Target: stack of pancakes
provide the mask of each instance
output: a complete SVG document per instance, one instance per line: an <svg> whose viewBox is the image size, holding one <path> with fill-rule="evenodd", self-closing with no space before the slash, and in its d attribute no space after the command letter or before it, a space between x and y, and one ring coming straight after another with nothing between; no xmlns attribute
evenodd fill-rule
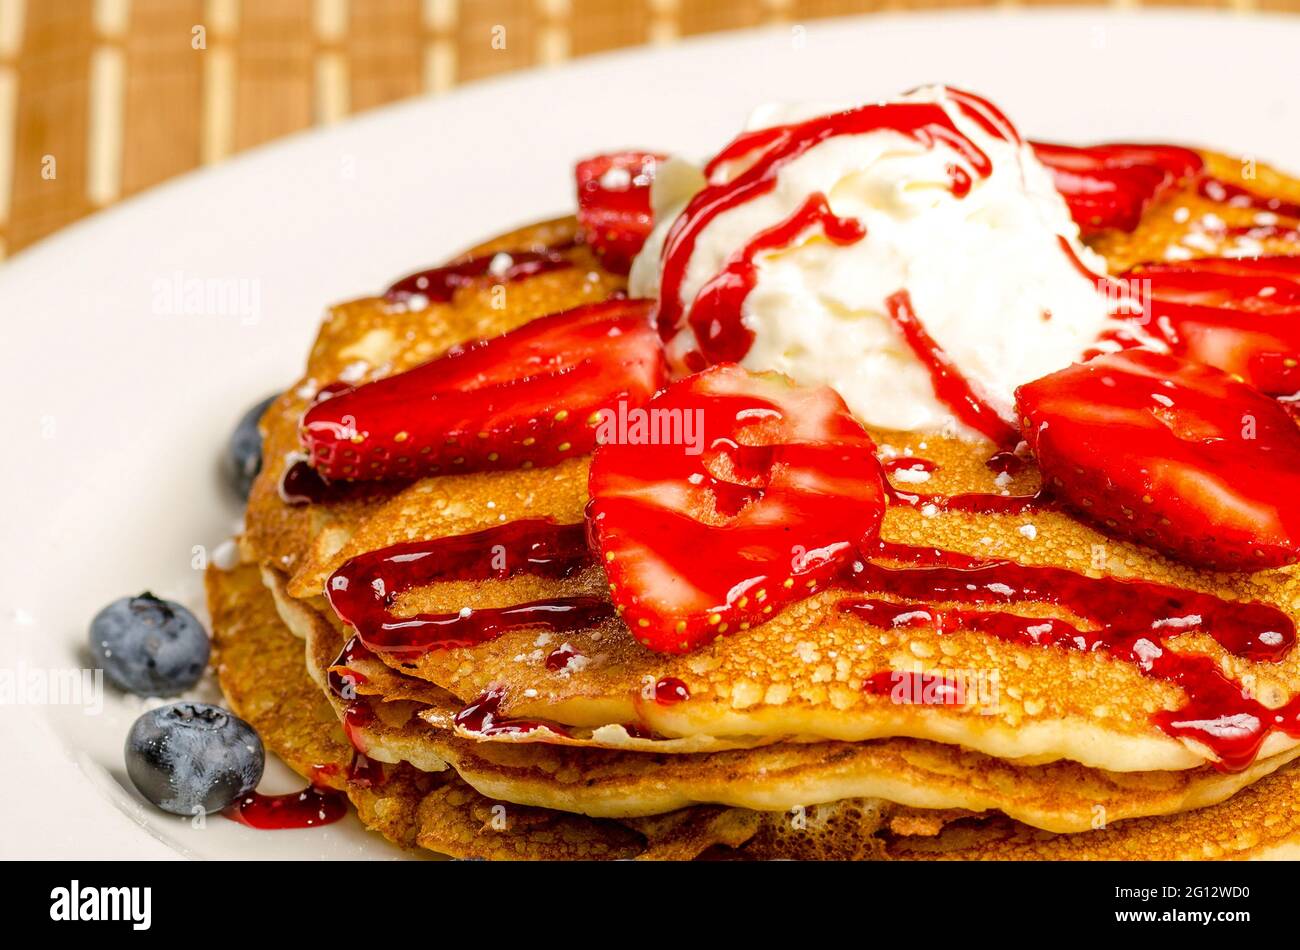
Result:
<svg viewBox="0 0 1300 950"><path fill-rule="evenodd" d="M973 632L876 627L837 608L846 590L824 590L753 629L725 636L684 657L655 653L637 644L617 617L569 634L515 630L475 647L402 655L362 654L335 666L350 635L322 596L326 579L349 559L402 542L464 534L528 517L580 522L587 497L588 458L575 458L550 468L446 476L352 492L325 503L286 505L277 484L298 447L297 424L319 388L341 378L371 380L409 369L466 340L495 336L541 315L604 299L623 288L622 278L602 270L567 218L504 235L465 256L562 246L574 265L498 286L490 276L457 290L452 300L413 306L377 296L333 307L312 349L303 375L263 418L265 465L250 498L239 568L208 573L220 681L231 705L287 763L316 784L346 790L365 824L396 843L465 858L1202 858L1300 855L1300 742L1275 732L1253 765L1236 773L1217 769L1207 749L1171 737L1152 723L1152 714L1184 705L1182 690L1107 655L1011 643ZM1057 510L1019 514L927 513L902 505L890 507L881 532L885 540L1112 576L1158 580L1240 601L1258 600L1300 618L1300 570L1221 575L1195 570L1101 535ZM1134 234L1107 234L1092 243L1116 272L1180 246L1200 255L1232 249L1205 221L1252 225L1255 213L1179 192L1160 200ZM397 614L447 613L577 594L608 595L603 571L594 566L572 577L438 582L400 595ZM883 455L914 453L939 464L925 492L1034 492L1038 478L1031 465L1008 483L985 466L990 447L933 435L872 432ZM1272 664L1233 657L1206 635L1172 637L1173 649L1207 653L1270 708L1300 693L1300 651ZM861 687L869 677L890 670L956 678L971 685L961 703L904 703ZM457 723L457 713L489 693L501 701L497 716L535 721L537 729L474 733ZM1298 200L1300 184L1261 167L1252 189ZM1022 613L1082 622L1057 606L1025 604ZM1239 173L1236 161L1208 154L1210 169L1224 177ZM676 680L688 698L665 704L656 685ZM1269 253L1300 253L1281 237L1264 239ZM557 650L577 660L547 663Z"/></svg>

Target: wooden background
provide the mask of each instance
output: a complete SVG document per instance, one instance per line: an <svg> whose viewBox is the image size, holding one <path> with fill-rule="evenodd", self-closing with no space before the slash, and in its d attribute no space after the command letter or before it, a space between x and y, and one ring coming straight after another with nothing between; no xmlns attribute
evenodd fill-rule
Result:
<svg viewBox="0 0 1300 950"><path fill-rule="evenodd" d="M625 46L666 42L690 34L860 12L983 5L982 0L0 0L0 258L77 219L170 177L287 133L416 94L442 91L481 77ZM1300 0L1209 0L1200 4L1241 10L1300 10ZM1135 6L1138 0L1117 0L1116 6Z"/></svg>

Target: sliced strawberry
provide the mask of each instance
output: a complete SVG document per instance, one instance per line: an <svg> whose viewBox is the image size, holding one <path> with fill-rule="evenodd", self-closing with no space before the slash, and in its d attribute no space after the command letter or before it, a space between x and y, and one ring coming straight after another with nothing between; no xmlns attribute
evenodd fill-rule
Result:
<svg viewBox="0 0 1300 950"><path fill-rule="evenodd" d="M1300 256L1244 259L1208 258L1184 262L1142 265L1123 276L1141 297L1149 297L1148 312L1151 326L1170 346L1172 351L1193 361L1215 366L1274 396L1290 396L1300 393Z"/></svg>
<svg viewBox="0 0 1300 950"><path fill-rule="evenodd" d="M589 452L594 445L598 410L622 403L641 405L664 383L665 373L660 340L650 324L648 301L614 300L540 318L499 337L454 348L441 357L409 371L347 390L308 409L299 430L313 467L326 479L416 478L427 474L550 465Z"/></svg>
<svg viewBox="0 0 1300 950"><path fill-rule="evenodd" d="M788 604L809 596L857 556L860 546L875 539L886 507L882 475L871 440L831 388L798 388L778 374L753 375L733 364L720 364L669 387L615 433L603 433L590 472L589 533L607 572L614 602L635 637L645 645L666 652L686 652L718 637L762 623Z"/></svg>
<svg viewBox="0 0 1300 950"><path fill-rule="evenodd" d="M650 198L650 189L656 163L664 157L648 152L627 151L589 158L577 164L578 219L587 241L609 271L625 274L653 227Z"/></svg>
<svg viewBox="0 0 1300 950"><path fill-rule="evenodd" d="M1191 565L1226 570L1255 570L1293 563L1300 552L1300 430L1280 404L1216 368L1144 349L1105 355L1021 386L1016 393L1025 438L1037 456L1047 489L1076 512L1113 535L1151 546Z"/></svg>
<svg viewBox="0 0 1300 950"><path fill-rule="evenodd" d="M1188 180L1201 171L1204 162L1195 151L1175 146L1156 145L1107 144L1089 147L1077 147L1033 141L1032 146L1038 159L1051 171L1056 186L1065 198L1075 221L1086 236L1112 227L1129 232L1136 228L1147 205L1169 188Z"/></svg>

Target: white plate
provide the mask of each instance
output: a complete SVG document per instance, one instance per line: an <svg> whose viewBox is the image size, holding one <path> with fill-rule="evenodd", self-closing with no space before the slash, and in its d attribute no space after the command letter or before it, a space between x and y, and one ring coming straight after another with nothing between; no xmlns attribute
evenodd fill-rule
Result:
<svg viewBox="0 0 1300 950"><path fill-rule="evenodd" d="M5 636L0 672L77 667L88 620L103 603L145 589L198 606L202 579L191 566L195 546L213 547L230 534L239 512L222 488L215 461L233 420L253 401L295 379L326 303L367 292L487 235L571 208L571 163L579 155L621 146L650 146L704 156L736 131L751 105L768 99L877 99L928 81L961 85L990 96L1030 135L1068 140L1147 139L1216 145L1284 165L1300 166L1300 102L1293 97L1300 20L1222 15L1046 11L862 18L733 35L583 61L560 70L528 73L379 111L331 129L303 134L159 188L67 230L0 267L0 357L7 400L6 456L0 470L5 527L0 555L0 620ZM310 831L256 832L215 817L201 830L145 807L123 777L120 746L141 704L110 695L100 716L71 706L3 707L7 778L0 784L0 856L393 856L396 852L352 822ZM245 304L192 315L167 290L175 280L239 281ZM283 791L293 780L271 774Z"/></svg>

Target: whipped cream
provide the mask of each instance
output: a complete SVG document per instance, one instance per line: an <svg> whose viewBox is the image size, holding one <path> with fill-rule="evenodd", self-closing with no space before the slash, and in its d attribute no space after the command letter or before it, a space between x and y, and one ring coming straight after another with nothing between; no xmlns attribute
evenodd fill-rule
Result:
<svg viewBox="0 0 1300 950"><path fill-rule="evenodd" d="M1010 127L976 120L942 87L926 87L894 101L937 104L990 165L982 175L958 146L942 140L927 142L888 128L827 137L779 168L773 189L715 215L698 234L679 286L683 314L708 282L759 233L789 219L813 194L824 194L834 215L854 219L865 228L865 237L851 243L833 243L820 228L810 228L789 245L755 255L756 279L741 307L741 321L754 337L741 365L753 370L778 370L804 384L833 386L863 423L885 429L975 435L935 393L932 376L890 317L885 300L906 289L919 322L988 406L1014 423L1013 393L1016 386L1065 367L1085 352L1118 323L1094 276L1105 274L1105 261L1081 243L1077 227L1045 168ZM667 234L691 197L707 184L702 172L676 158L661 168L651 193L657 225L632 267L629 290L636 296L658 297L662 289L662 252ZM793 124L841 110L835 107L770 105L756 110L746 128L753 130ZM761 156L761 149L716 167L707 185L733 181ZM684 318L668 344L670 359L678 363L700 343ZM969 180L969 191L954 187L954 175Z"/></svg>

